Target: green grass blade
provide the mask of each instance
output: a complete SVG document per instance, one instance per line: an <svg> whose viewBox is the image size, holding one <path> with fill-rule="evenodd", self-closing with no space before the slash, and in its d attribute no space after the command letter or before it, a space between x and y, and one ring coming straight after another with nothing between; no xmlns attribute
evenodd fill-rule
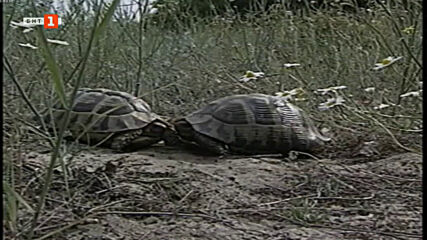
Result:
<svg viewBox="0 0 427 240"><path fill-rule="evenodd" d="M3 181L3 188L7 194L11 194L15 199L16 200L24 206L31 212L34 212L33 208L22 198L20 194L19 194L15 191L12 188L7 182Z"/></svg>
<svg viewBox="0 0 427 240"><path fill-rule="evenodd" d="M16 198L14 193L9 185L9 184L4 181L3 182L3 192L5 199L3 203L4 213L4 215L5 219L12 231L16 231L17 211L17 207L18 209Z"/></svg>
<svg viewBox="0 0 427 240"><path fill-rule="evenodd" d="M38 38L47 68L48 68L51 74L52 80L54 87L56 93L60 101L63 105L65 107L67 107L66 102L66 98L65 89L63 81L63 78L58 66L55 58L48 44L44 31L41 27L37 27L36 29L37 29Z"/></svg>
<svg viewBox="0 0 427 240"><path fill-rule="evenodd" d="M120 1L121 0L114 0L109 8L106 13L104 18L103 18L101 22L96 29L94 35L95 39L97 39L105 30L107 26L114 14L114 12Z"/></svg>
<svg viewBox="0 0 427 240"><path fill-rule="evenodd" d="M28 234L28 238L32 239L34 235L34 230L41 212L43 208L46 196L51 184L53 172L56 160L60 155L60 147L65 131L70 119L70 108L67 108L64 124L61 126L51 158L46 174L45 183L33 218L31 227ZM120 0L115 0L108 9L105 16L99 25L94 27L83 61L79 74L74 86L73 93L71 94L69 103L71 105L80 85L87 60L93 43L100 35L106 27L114 12ZM61 102L66 106L64 86L60 72L55 60L48 47L47 46L47 41L44 35L43 30L39 29L39 35L45 45L46 52L45 50L47 65L50 70L54 81L55 89ZM34 1L33 6L34 12L36 12ZM98 13L97 20L99 15Z"/></svg>

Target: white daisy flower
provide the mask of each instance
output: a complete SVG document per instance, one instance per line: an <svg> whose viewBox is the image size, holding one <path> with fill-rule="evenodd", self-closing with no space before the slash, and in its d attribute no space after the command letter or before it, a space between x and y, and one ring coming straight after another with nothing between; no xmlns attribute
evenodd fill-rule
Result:
<svg viewBox="0 0 427 240"><path fill-rule="evenodd" d="M23 30L23 33L27 33L32 31L35 29L33 28L27 28Z"/></svg>
<svg viewBox="0 0 427 240"><path fill-rule="evenodd" d="M405 93L400 95L401 98L412 97L420 97L421 93L421 89L420 91L414 91Z"/></svg>
<svg viewBox="0 0 427 240"><path fill-rule="evenodd" d="M378 110L390 107L390 105L388 104L384 104L382 103L378 106L374 107L375 110Z"/></svg>
<svg viewBox="0 0 427 240"><path fill-rule="evenodd" d="M338 96L335 98L329 98L326 102L319 104L319 110L323 111L339 105L344 105L345 100L344 100L342 96Z"/></svg>
<svg viewBox="0 0 427 240"><path fill-rule="evenodd" d="M33 49L38 49L38 47L34 46L29 43L24 44L22 43L18 43L19 46L24 47L30 48Z"/></svg>
<svg viewBox="0 0 427 240"><path fill-rule="evenodd" d="M338 90L342 90L347 88L347 86L333 86L335 87L331 87L322 89L317 89L316 92L322 94L320 95L324 95L329 92L336 92Z"/></svg>
<svg viewBox="0 0 427 240"><path fill-rule="evenodd" d="M253 80L255 80L264 76L265 74L262 72L258 72L246 71L246 74L242 76L239 80L239 81L243 82L247 82Z"/></svg>
<svg viewBox="0 0 427 240"><path fill-rule="evenodd" d="M276 92L275 95L283 98L287 101L291 101L293 97L289 92L290 91L284 91L282 92Z"/></svg>
<svg viewBox="0 0 427 240"><path fill-rule="evenodd" d="M344 85L340 86L330 87L330 89L335 90L340 90L347 89L347 86L342 86Z"/></svg>
<svg viewBox="0 0 427 240"><path fill-rule="evenodd" d="M415 30L414 26L410 26L405 28L401 31L404 33L409 35L414 33L415 31Z"/></svg>
<svg viewBox="0 0 427 240"><path fill-rule="evenodd" d="M298 67L302 65L298 63L285 63L283 66L286 68Z"/></svg>
<svg viewBox="0 0 427 240"><path fill-rule="evenodd" d="M306 93L304 89L302 88L296 88L288 91L278 92L275 93L276 97L277 96L283 97L287 99L288 100L292 100L292 99L296 101L305 101L306 99L305 97Z"/></svg>
<svg viewBox="0 0 427 240"><path fill-rule="evenodd" d="M55 44L68 46L69 44L68 42L60 40L48 39L47 38L47 42Z"/></svg>
<svg viewBox="0 0 427 240"><path fill-rule="evenodd" d="M374 92L375 91L375 87L367 87L369 88L365 88L364 91L367 92Z"/></svg>
<svg viewBox="0 0 427 240"><path fill-rule="evenodd" d="M381 61L380 63L376 63L374 68L372 69L375 70L380 70L391 65L397 61L403 58L403 57L399 56L401 57L390 57L392 56L388 57L382 60Z"/></svg>

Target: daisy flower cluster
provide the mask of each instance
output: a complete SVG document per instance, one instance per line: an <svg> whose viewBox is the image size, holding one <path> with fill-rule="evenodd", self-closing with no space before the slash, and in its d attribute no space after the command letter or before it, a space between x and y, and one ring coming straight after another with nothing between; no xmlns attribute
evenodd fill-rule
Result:
<svg viewBox="0 0 427 240"><path fill-rule="evenodd" d="M36 25L23 22L19 22L11 21L10 26L15 29L21 29L24 34L26 34L33 31L36 26ZM53 39L49 39L48 37L47 42L49 43L59 45L68 46L69 44L68 42L61 40ZM34 50L38 49L38 47L30 43L18 43L18 46Z"/></svg>
<svg viewBox="0 0 427 240"><path fill-rule="evenodd" d="M329 98L324 102L319 104L318 108L322 111L328 110L332 108L340 105L344 105L345 100L344 99L340 92L341 92L341 90L347 89L347 86L333 86L328 88L318 89L314 92L321 95L329 96Z"/></svg>
<svg viewBox="0 0 427 240"><path fill-rule="evenodd" d="M302 88L296 88L288 91L276 92L275 95L278 96L283 97L288 101L305 101L306 99L306 91Z"/></svg>

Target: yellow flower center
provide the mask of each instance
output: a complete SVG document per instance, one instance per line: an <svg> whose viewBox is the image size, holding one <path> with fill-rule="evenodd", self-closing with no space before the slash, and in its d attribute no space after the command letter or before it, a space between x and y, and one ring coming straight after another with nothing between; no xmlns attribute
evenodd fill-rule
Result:
<svg viewBox="0 0 427 240"><path fill-rule="evenodd" d="M407 34L413 34L415 30L414 26L408 26L410 27L407 27L401 31L404 33Z"/></svg>
<svg viewBox="0 0 427 240"><path fill-rule="evenodd" d="M255 77L255 74L253 72L249 71L246 72L246 77L248 78Z"/></svg>
<svg viewBox="0 0 427 240"><path fill-rule="evenodd" d="M386 65L390 63L392 61L390 59L386 58L387 59L384 59L380 62L384 65Z"/></svg>

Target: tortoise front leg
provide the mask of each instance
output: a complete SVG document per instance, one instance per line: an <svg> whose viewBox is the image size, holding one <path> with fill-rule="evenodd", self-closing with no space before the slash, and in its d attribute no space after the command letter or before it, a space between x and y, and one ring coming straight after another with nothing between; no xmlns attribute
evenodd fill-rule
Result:
<svg viewBox="0 0 427 240"><path fill-rule="evenodd" d="M194 132L194 139L197 144L202 148L214 154L222 156L227 154L228 152L225 145L222 143L216 140L204 135L197 132Z"/></svg>
<svg viewBox="0 0 427 240"><path fill-rule="evenodd" d="M116 135L112 141L110 147L114 150L122 152L123 151L135 150L137 149L146 147L156 143L160 141L162 139L154 137L142 136L144 132L143 129L137 129L139 130L134 130L119 134Z"/></svg>
<svg viewBox="0 0 427 240"><path fill-rule="evenodd" d="M163 139L159 138L146 136L139 136L127 145L123 147L122 151L135 151L148 147L161 141Z"/></svg>

